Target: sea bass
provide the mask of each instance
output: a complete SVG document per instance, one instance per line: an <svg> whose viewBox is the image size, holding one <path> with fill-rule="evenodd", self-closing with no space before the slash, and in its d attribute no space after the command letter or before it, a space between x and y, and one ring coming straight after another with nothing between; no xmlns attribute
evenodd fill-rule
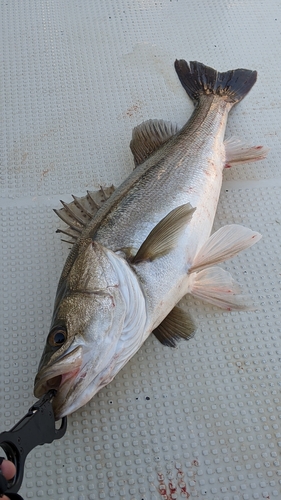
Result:
<svg viewBox="0 0 281 500"><path fill-rule="evenodd" d="M70 226L63 231L73 238L74 243L63 269L57 290L51 327L35 381L34 395L39 398L52 387L57 391L53 403L56 419L73 412L88 402L103 386L107 385L138 350L152 332L163 344L174 347L178 340L191 338L196 328L188 313L177 305L184 295L190 294L227 310L244 309L245 304L239 288L229 273L216 265L257 242L262 235L240 225L226 225L210 236L220 193L224 167L265 158L266 150L260 146L252 147L234 138L223 141L229 110L247 94L256 81L257 73L249 70L237 69L221 73L201 63L175 60L175 69L184 88L196 106L192 115L182 129L161 120L150 120L134 128L130 145L137 166L119 188L102 188L96 193L90 192L83 198L77 198L56 212Z"/></svg>

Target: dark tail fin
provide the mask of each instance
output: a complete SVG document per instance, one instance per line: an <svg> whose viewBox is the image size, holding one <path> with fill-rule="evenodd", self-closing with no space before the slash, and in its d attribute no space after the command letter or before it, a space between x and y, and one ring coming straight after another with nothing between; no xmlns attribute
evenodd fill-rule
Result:
<svg viewBox="0 0 281 500"><path fill-rule="evenodd" d="M179 78L183 86L190 98L194 101L199 101L200 95L207 94L215 94L225 98L229 102L234 104L243 99L250 90L256 81L258 72L244 69L238 69L232 70L222 73L218 72L212 68L198 62L193 61L188 64L185 60L175 60L175 68Z"/></svg>

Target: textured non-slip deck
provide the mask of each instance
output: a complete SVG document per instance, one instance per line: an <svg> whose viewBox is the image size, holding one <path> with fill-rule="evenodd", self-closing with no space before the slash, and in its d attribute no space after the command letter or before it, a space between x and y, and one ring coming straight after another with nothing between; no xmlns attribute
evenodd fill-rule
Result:
<svg viewBox="0 0 281 500"><path fill-rule="evenodd" d="M133 170L133 161L129 148L132 128L148 118L160 118L183 124L191 114L193 106L186 96L173 67L174 59L198 60L221 71L241 67L258 70L258 80L251 93L231 112L226 135L235 135L254 144L263 144L271 148L267 159L258 163L234 167L226 171L215 223L215 229L229 223L239 223L261 232L264 238L256 245L224 265L250 296L257 311L227 313L189 298L184 299L199 327L194 339L173 349L165 348L152 336L112 382L95 396L87 405L69 417L67 433L62 440L35 449L28 457L21 493L25 499L102 500L177 500L191 498L215 500L281 499L281 325L280 304L281 270L281 6L279 1L259 2L252 0L161 0L2 0L0 17L2 40L1 85L0 258L0 431L10 429L34 402L33 382L50 323L56 284L69 249L55 232L59 222L51 209L60 207L59 199L70 200L70 194L82 195L103 185L119 184Z"/></svg>

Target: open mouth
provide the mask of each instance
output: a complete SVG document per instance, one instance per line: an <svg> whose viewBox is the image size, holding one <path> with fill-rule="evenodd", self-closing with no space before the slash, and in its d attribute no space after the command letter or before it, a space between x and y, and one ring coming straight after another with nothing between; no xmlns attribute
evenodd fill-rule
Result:
<svg viewBox="0 0 281 500"><path fill-rule="evenodd" d="M45 386L47 390L53 389L57 390L68 380L73 380L79 372L80 366L79 367L79 368L69 372L62 374L56 376L49 379L44 385Z"/></svg>
<svg viewBox="0 0 281 500"><path fill-rule="evenodd" d="M82 362L82 347L79 346L66 355L52 365L39 372L35 380L34 395L38 398L42 397L47 392L51 389L58 389L63 387L66 388L71 385L71 381L76 377L79 372Z"/></svg>
<svg viewBox="0 0 281 500"><path fill-rule="evenodd" d="M58 389L61 384L62 380L62 375L58 375L48 380L45 385L49 388L47 389Z"/></svg>

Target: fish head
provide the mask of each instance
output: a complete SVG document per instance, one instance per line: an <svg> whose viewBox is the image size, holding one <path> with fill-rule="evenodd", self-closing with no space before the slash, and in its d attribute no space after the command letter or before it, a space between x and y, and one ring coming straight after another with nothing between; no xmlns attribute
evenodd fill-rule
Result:
<svg viewBox="0 0 281 500"><path fill-rule="evenodd" d="M53 407L56 419L71 413L86 403L101 387L110 381L111 371L118 341L123 332L124 320L126 316L126 304L122 293L119 273L113 263L113 252L90 240L82 245L65 281L58 288L54 314L51 326L35 380L34 395L39 398L49 390L54 388L57 392L53 400Z"/></svg>

